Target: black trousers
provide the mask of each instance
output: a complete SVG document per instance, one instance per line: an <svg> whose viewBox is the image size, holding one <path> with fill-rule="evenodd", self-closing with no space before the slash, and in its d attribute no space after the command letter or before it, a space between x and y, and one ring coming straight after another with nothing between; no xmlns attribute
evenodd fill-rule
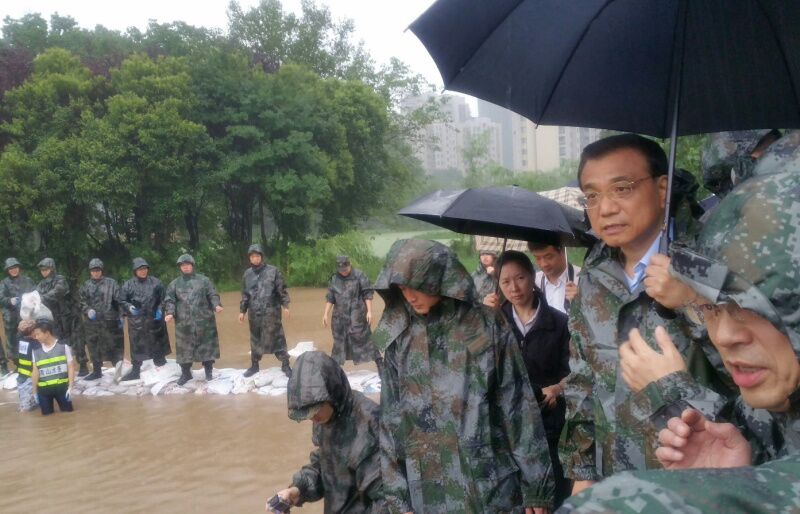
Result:
<svg viewBox="0 0 800 514"><path fill-rule="evenodd" d="M39 388L37 394L42 415L48 415L54 413L54 401L58 403L59 408L61 412L72 412L74 409L71 401L66 398L67 386L63 386L51 387L47 387L43 389Z"/></svg>

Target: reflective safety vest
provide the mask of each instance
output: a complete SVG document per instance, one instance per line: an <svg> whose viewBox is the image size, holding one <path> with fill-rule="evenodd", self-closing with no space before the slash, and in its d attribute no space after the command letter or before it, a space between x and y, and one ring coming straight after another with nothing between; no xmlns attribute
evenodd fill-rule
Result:
<svg viewBox="0 0 800 514"><path fill-rule="evenodd" d="M46 388L68 383L68 365L66 355L66 348L64 344L57 342L54 347L49 352L45 352L42 348L35 349L33 353L34 359L39 372L38 388Z"/></svg>
<svg viewBox="0 0 800 514"><path fill-rule="evenodd" d="M24 339L20 339L18 349L18 362L17 371L21 376L30 377L32 373L32 364L31 360L32 356L31 348L32 344Z"/></svg>

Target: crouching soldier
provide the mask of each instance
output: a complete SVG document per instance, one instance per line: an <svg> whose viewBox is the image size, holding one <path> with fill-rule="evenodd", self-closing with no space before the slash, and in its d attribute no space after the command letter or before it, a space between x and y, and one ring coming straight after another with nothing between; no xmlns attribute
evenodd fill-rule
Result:
<svg viewBox="0 0 800 514"><path fill-rule="evenodd" d="M165 296L165 288L160 280L149 275L149 266L145 259L138 257L133 260L132 266L134 277L126 281L123 285L120 292L120 304L128 319L128 330L130 345L130 351L133 367L130 373L123 377L123 381L139 379L141 366L144 360L153 359L153 363L157 366L163 366L166 362L165 356L171 352L168 336L163 318L162 304Z"/></svg>
<svg viewBox="0 0 800 514"><path fill-rule="evenodd" d="M103 274L103 262L97 258L92 258L89 264L90 278L79 289L80 305L83 318L84 331L93 367L92 373L83 380L96 380L102 377L102 362L108 361L114 364L122 360L124 351L124 337L122 329L121 311L118 300L119 288L115 280Z"/></svg>
<svg viewBox="0 0 800 514"><path fill-rule="evenodd" d="M192 379L191 368L193 362L203 362L206 379L211 381L213 364L220 356L220 350L215 315L223 310L218 293L210 280L205 276L194 271L195 261L190 254L182 254L176 263L180 266L181 276L172 281L167 288L164 304L165 319L167 323L175 321L177 363L182 367L182 373L177 385L183 385Z"/></svg>
<svg viewBox="0 0 800 514"><path fill-rule="evenodd" d="M291 486L276 495L293 506L324 499L325 513L347 514L384 512L379 445L379 408L377 404L360 393L351 390L346 375L334 360L322 352L313 351L302 354L298 359L288 384L287 396L289 417L296 421L311 420L313 424L312 441L316 447L310 456L310 462L294 475Z"/></svg>

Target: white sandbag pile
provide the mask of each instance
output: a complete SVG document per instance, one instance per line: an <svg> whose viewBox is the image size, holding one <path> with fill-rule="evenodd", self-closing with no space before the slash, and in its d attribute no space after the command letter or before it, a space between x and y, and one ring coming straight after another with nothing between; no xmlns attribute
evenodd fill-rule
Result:
<svg viewBox="0 0 800 514"><path fill-rule="evenodd" d="M117 363L115 367L103 368L103 373L100 379L88 382L81 377L76 378L72 394L76 396L94 397L113 396L150 396L179 395L193 393L197 395L239 395L253 393L265 396L286 396L288 379L278 366L264 369L250 377L244 377L244 369L224 368L214 369L212 380L206 381L203 368L192 370L193 378L181 387L176 384L181 374L181 367L173 360L168 360L164 366L156 366L151 359L143 362L138 380L120 381L132 368L131 362L125 360ZM369 394L380 392L380 379L377 373L367 370L356 370L347 374L351 389ZM17 386L17 373L12 373L4 377L0 377L0 388L13 391ZM294 357L315 349L313 342L300 342L289 353Z"/></svg>

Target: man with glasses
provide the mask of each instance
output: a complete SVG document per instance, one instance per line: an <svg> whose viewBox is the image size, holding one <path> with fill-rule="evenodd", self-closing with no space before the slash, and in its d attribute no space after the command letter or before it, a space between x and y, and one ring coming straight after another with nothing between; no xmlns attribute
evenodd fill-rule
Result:
<svg viewBox="0 0 800 514"><path fill-rule="evenodd" d="M685 402L713 417L726 401L724 397L700 385L686 372L683 359L703 358L692 341L703 333L681 316L662 317L651 298L645 292L645 271L652 257L657 254L667 196L667 159L663 150L653 141L631 133L608 137L589 145L583 150L577 178L584 195L583 201L592 227L601 240L587 255L580 277L581 288L571 305L570 318L571 348L570 373L566 385L567 415L560 445L560 455L567 476L575 480L574 493L616 472L660 466L654 454L657 430L652 421L662 418L674 403ZM681 366L661 367L661 373L635 395L622 378L619 359L619 347L632 328L638 328L650 342L658 325L663 325L672 337L681 356Z"/></svg>
<svg viewBox="0 0 800 514"><path fill-rule="evenodd" d="M707 329L711 343L742 395L735 403L733 424L712 422L693 409L686 409L660 432L657 457L669 471L647 471L621 474L570 499L562 513L721 512L734 514L797 512L800 505L800 367L800 239L800 174L800 131L766 152L748 179L735 187L714 210L690 248L675 246L669 264L671 281L663 289L681 289L684 299L682 308ZM635 370L637 357L647 358L651 352L644 339L634 331L622 350L623 372ZM655 334L664 355L677 355L677 350L667 333L660 330ZM659 294L655 297L669 302L671 295Z"/></svg>

